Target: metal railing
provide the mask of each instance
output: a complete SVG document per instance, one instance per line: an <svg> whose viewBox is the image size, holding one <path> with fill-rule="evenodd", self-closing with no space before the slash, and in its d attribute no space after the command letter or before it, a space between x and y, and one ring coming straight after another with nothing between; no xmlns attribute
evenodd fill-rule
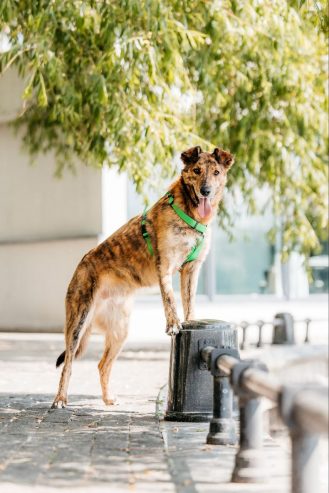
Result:
<svg viewBox="0 0 329 493"><path fill-rule="evenodd" d="M302 319L294 319L290 313L281 313L274 316L274 320L270 321L258 320L253 322L243 321L232 324L242 332L240 345L240 349L245 349L249 346L254 345L259 348L263 347L265 345L264 338L264 330L269 328L272 329L272 344L294 344L295 340L295 329L297 324L304 333L303 341L305 345L310 343L311 324L327 321L323 319L312 319L308 318ZM256 329L257 333L257 342L251 343L248 339L248 334Z"/></svg>
<svg viewBox="0 0 329 493"><path fill-rule="evenodd" d="M282 419L289 430L292 448L292 462L291 489L292 493L313 493L319 491L319 457L319 448L318 444L320 435L328 433L329 422L327 389L324 387L295 385L291 386L282 385L268 373L266 366L257 360L240 360L235 349L218 349L210 346L203 348L200 352L200 359L207 364L208 369L214 377L214 410L206 443L224 445L237 443L236 425L233 415L233 395L238 396L240 417L240 428L239 449L236 456L232 478L232 482L264 482L264 454L262 450L263 428L261 401L265 397L274 402L277 406Z"/></svg>

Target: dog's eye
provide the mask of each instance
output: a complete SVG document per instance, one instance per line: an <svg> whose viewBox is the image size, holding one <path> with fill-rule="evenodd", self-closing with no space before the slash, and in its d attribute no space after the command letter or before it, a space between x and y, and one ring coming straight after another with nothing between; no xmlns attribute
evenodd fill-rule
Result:
<svg viewBox="0 0 329 493"><path fill-rule="evenodd" d="M219 171L217 170L216 171L215 169L214 174L216 177L219 173Z"/></svg>
<svg viewBox="0 0 329 493"><path fill-rule="evenodd" d="M194 168L193 171L195 174L200 175L201 171L200 168Z"/></svg>

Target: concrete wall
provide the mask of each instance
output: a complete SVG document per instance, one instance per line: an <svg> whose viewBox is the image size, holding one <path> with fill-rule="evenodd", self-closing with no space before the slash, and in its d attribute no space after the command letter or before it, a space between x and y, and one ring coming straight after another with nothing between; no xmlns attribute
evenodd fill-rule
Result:
<svg viewBox="0 0 329 493"><path fill-rule="evenodd" d="M15 135L12 129L3 123L0 127L0 242L47 240L98 235L102 228L101 203L101 171L77 165L77 176L73 175L70 171L66 171L62 179L54 178L54 156L51 154L40 156L35 164L31 166L29 156L22 149L20 137Z"/></svg>
<svg viewBox="0 0 329 493"><path fill-rule="evenodd" d="M21 97L21 95L24 89L24 81L18 77L16 72L13 70L7 70L5 73L0 75L0 123L4 123L9 122L13 120L20 114L23 109L23 103Z"/></svg>
<svg viewBox="0 0 329 493"><path fill-rule="evenodd" d="M0 271L1 275L0 298L0 329L11 330L33 329L46 330L62 330L64 321L64 302L66 290L75 268L84 253L94 247L97 242L97 238L56 240L41 242L0 244Z"/></svg>
<svg viewBox="0 0 329 493"><path fill-rule="evenodd" d="M102 171L87 168L80 163L76 177L67 171L61 180L54 178L54 156L50 154L38 157L35 165L31 166L29 156L22 148L20 135L15 135L8 122L22 110L20 95L23 86L14 72L9 72L0 81L0 279L0 329L31 328L45 329L62 327L64 318L64 299L67 285L80 258L91 248L96 245L102 232Z"/></svg>

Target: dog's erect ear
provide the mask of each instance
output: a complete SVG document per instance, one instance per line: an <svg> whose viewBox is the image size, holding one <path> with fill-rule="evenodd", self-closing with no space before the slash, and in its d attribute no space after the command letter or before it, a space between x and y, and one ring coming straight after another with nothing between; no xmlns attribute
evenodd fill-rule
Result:
<svg viewBox="0 0 329 493"><path fill-rule="evenodd" d="M234 158L232 154L220 148L215 148L213 152L213 155L218 163L222 165L227 171L234 163Z"/></svg>
<svg viewBox="0 0 329 493"><path fill-rule="evenodd" d="M181 154L181 160L182 160L184 164L189 165L187 164L192 164L197 162L201 153L202 153L202 150L200 146L195 146L197 147L193 147L187 150Z"/></svg>

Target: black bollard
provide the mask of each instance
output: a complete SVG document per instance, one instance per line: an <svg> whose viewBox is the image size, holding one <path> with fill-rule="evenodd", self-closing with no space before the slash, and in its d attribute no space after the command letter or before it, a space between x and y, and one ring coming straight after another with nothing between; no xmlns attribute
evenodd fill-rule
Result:
<svg viewBox="0 0 329 493"><path fill-rule="evenodd" d="M280 313L275 315L273 323L273 333L272 344L278 344L291 345L295 344L294 329L294 321L293 316L289 313Z"/></svg>
<svg viewBox="0 0 329 493"><path fill-rule="evenodd" d="M197 320L183 323L183 327L179 334L172 337L169 377L167 410L164 419L172 421L207 422L213 417L213 378L206 363L201 360L200 353L205 347L237 349L237 341L236 330L229 323L218 320Z"/></svg>

